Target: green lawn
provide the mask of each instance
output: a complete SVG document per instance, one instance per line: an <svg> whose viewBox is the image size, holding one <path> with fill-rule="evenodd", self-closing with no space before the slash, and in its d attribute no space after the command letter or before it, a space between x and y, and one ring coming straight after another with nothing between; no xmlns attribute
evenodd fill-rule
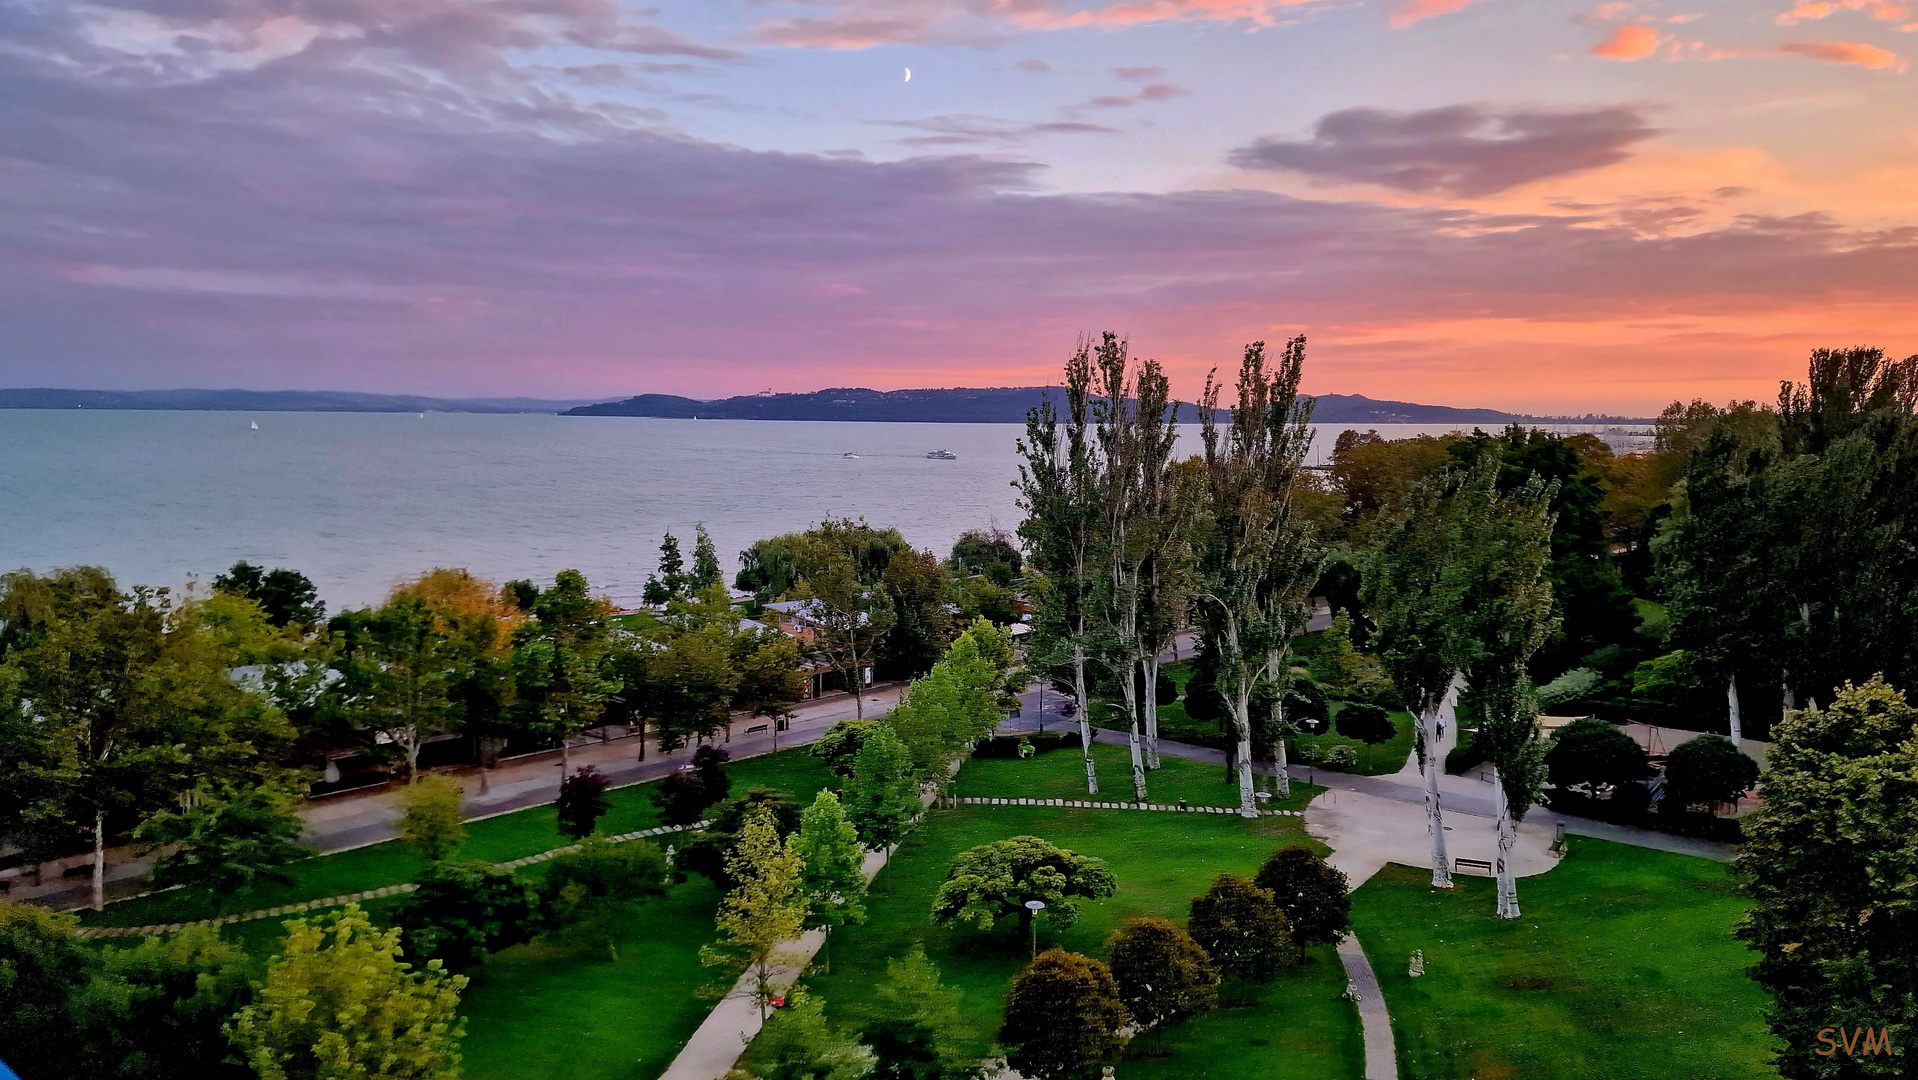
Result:
<svg viewBox="0 0 1918 1080"><path fill-rule="evenodd" d="M953 794L963 797L1046 798L1087 798L1082 754L1075 749L1061 749L1023 759L974 759L967 762L954 782ZM1223 768L1162 756L1162 768L1147 772L1148 799L1154 803L1174 803L1182 797L1194 806L1238 806L1237 780L1227 780ZM1094 759L1100 785L1099 798L1108 801L1131 801L1134 792L1128 747L1094 744ZM1290 798L1269 800L1268 808L1300 808L1324 788L1294 781Z"/></svg>
<svg viewBox="0 0 1918 1080"><path fill-rule="evenodd" d="M1416 1080L1514 1077L1575 1080L1740 1080L1777 1076L1767 1063L1774 1044L1760 1015L1766 996L1744 973L1751 958L1730 932L1745 908L1729 868L1717 862L1576 837L1566 862L1544 875L1518 882L1524 918L1508 922L1495 918L1494 882L1464 877L1450 894L1429 889L1429 872L1391 864L1355 893L1354 925L1380 978L1393 1021L1402 1078ZM1412 950L1424 949L1427 975L1415 980L1406 973Z"/></svg>
<svg viewBox="0 0 1918 1080"><path fill-rule="evenodd" d="M302 860L287 867L292 883L261 883L233 897L224 910L236 913L373 889L414 880L426 862L403 843L392 841L350 851ZM561 846L569 840L558 831L555 810L546 804L468 824L468 838L457 857L495 862L504 862ZM774 787L807 801L834 779L821 761L799 749L742 760L728 766L735 796L756 785ZM212 896L203 891L178 889L110 904L101 912L82 915L88 925L145 925L209 918L217 914ZM646 829L659 825L650 783L621 788L607 793L613 808L601 821L601 832L615 834Z"/></svg>
<svg viewBox="0 0 1918 1080"><path fill-rule="evenodd" d="M1409 713L1396 711L1389 714L1397 730L1393 738L1382 743L1371 745L1336 734L1336 717L1350 703L1334 700L1329 703L1334 723L1334 729L1322 735L1301 735L1292 740L1295 750L1302 746L1311 746L1321 753L1334 746L1351 746L1359 754L1356 767L1348 771L1361 775L1385 775L1399 772L1406 764L1411 753L1415 731L1414 719Z"/></svg>
<svg viewBox="0 0 1918 1080"><path fill-rule="evenodd" d="M1272 850L1305 837L1296 818L1247 820L1225 816L1023 807L972 807L934 812L873 883L867 923L838 931L827 955L827 971L808 980L836 1020L853 1023L873 1003L876 983L888 960L922 944L948 983L962 994L962 1011L983 1054L997 1035L1006 985L1028 959L1028 946L1013 924L990 933L932 926L929 907L952 857L971 846L1025 833L1041 836L1072 850L1108 860L1120 885L1116 897L1085 905L1081 918L1062 933L1040 921L1038 947L1058 946L1104 958L1103 940L1124 918L1149 912L1185 922L1189 902L1222 870L1250 875ZM1222 1010L1175 1030L1166 1040L1173 1057L1134 1059L1119 1065L1118 1076L1130 1078L1187 1077L1332 1078L1360 1076L1363 1063L1356 1011L1340 997L1346 980L1330 949L1318 949L1311 962L1275 979L1253 1007Z"/></svg>

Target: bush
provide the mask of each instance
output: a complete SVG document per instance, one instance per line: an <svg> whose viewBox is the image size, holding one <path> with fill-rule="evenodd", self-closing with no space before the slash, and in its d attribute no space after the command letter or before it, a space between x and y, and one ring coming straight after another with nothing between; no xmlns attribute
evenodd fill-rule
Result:
<svg viewBox="0 0 1918 1080"><path fill-rule="evenodd" d="M1111 970L1121 1000L1139 1026L1160 1028L1161 1045L1164 1025L1175 1024L1216 1007L1219 973L1206 952L1186 932L1168 920L1155 916L1134 916L1109 935L1105 943Z"/></svg>
<svg viewBox="0 0 1918 1080"><path fill-rule="evenodd" d="M1047 920L1055 929L1069 927L1079 915L1079 899L1099 899L1115 895L1116 880L1103 860L1070 852L1036 836L1018 836L971 848L955 857L932 905L932 921L938 925L964 923L988 931L1007 917L1016 917L1021 932L1029 928L1033 914L1024 904L1034 899L1044 901Z"/></svg>
<svg viewBox="0 0 1918 1080"><path fill-rule="evenodd" d="M1318 762L1323 767L1336 771L1346 771L1355 768L1358 763L1358 753L1356 748L1348 744L1339 744L1325 749Z"/></svg>
<svg viewBox="0 0 1918 1080"><path fill-rule="evenodd" d="M605 793L610 782L589 764L576 771L562 782L556 808L559 828L561 832L575 839L581 839L594 832L598 821L611 807Z"/></svg>
<svg viewBox="0 0 1918 1080"><path fill-rule="evenodd" d="M1615 787L1646 778L1650 773L1649 759L1643 748L1627 734L1605 721L1587 717L1567 725L1555 734L1545 759L1550 783L1560 791L1575 785L1610 785Z"/></svg>
<svg viewBox="0 0 1918 1080"><path fill-rule="evenodd" d="M1463 774L1487 761L1487 756L1478 744L1477 733L1475 729L1469 732L1460 732L1460 742L1447 754L1444 766L1446 773L1456 775Z"/></svg>
<svg viewBox="0 0 1918 1080"><path fill-rule="evenodd" d="M1350 927L1351 902L1346 875L1328 864L1322 856L1302 845L1293 844L1270 855L1253 879L1255 884L1271 892L1277 905L1287 916L1293 941L1300 944L1336 942Z"/></svg>
<svg viewBox="0 0 1918 1080"><path fill-rule="evenodd" d="M1396 736L1397 730L1388 712L1375 704L1358 702L1348 704L1337 714L1336 723L1338 733L1343 736L1373 745L1387 742Z"/></svg>
<svg viewBox="0 0 1918 1080"><path fill-rule="evenodd" d="M837 775L848 779L852 776L856 759L867 738L880 725L878 720L849 719L836 722L808 748L808 755L826 760L827 768Z"/></svg>
<svg viewBox="0 0 1918 1080"><path fill-rule="evenodd" d="M403 840L431 861L440 861L450 856L466 839L462 809L463 787L442 776L429 776L412 782L402 791L401 802L404 809L399 826Z"/></svg>
<svg viewBox="0 0 1918 1080"><path fill-rule="evenodd" d="M402 945L416 969L437 958L450 971L463 971L482 963L488 954L531 939L536 908L534 896L507 871L477 862L446 862L431 866L418 881L419 889L399 905L393 913L393 924L403 929Z"/></svg>
<svg viewBox="0 0 1918 1080"><path fill-rule="evenodd" d="M973 757L1002 759L1020 757L1020 745L1029 745L1035 755L1063 749L1079 750L1083 744L1077 731L1061 733L1047 732L1016 736L995 736L984 739L974 746Z"/></svg>
<svg viewBox="0 0 1918 1080"><path fill-rule="evenodd" d="M647 840L616 844L599 837L587 838L579 850L554 857L538 891L545 925L557 936L604 946L610 959L618 959L612 937L633 902L665 893L670 872L663 851Z"/></svg>
<svg viewBox="0 0 1918 1080"><path fill-rule="evenodd" d="M1727 737L1708 734L1680 743L1671 750L1665 765L1666 787L1665 806L1682 808L1700 804L1716 805L1738 800L1757 782L1759 774L1758 764Z"/></svg>
<svg viewBox="0 0 1918 1080"><path fill-rule="evenodd" d="M1155 700L1157 705L1164 705L1176 702L1180 697L1177 683L1164 669L1159 668L1155 682Z"/></svg>
<svg viewBox="0 0 1918 1080"><path fill-rule="evenodd" d="M689 825L701 820L705 811L715 800L709 797L705 783L695 771L688 767L675 771L664 778L651 795L663 822L669 825Z"/></svg>
<svg viewBox="0 0 1918 1080"><path fill-rule="evenodd" d="M1373 705L1388 711L1406 711L1406 707L1403 697L1395 687L1388 685L1372 694L1370 700Z"/></svg>
<svg viewBox="0 0 1918 1080"><path fill-rule="evenodd" d="M722 748L710 744L699 747L693 755L691 767L701 780L712 802L717 803L727 798L731 789L731 781L724 767L730 758L729 752Z"/></svg>
<svg viewBox="0 0 1918 1080"><path fill-rule="evenodd" d="M1311 734L1322 734L1330 729L1329 699L1321 686L1307 679L1298 679L1287 689L1283 702L1285 717L1298 726L1301 731Z"/></svg>
<svg viewBox="0 0 1918 1080"><path fill-rule="evenodd" d="M1300 956L1291 939L1289 920L1270 892L1246 878L1228 873L1219 876L1207 893L1191 901L1189 933L1215 962L1222 976L1255 983L1270 980L1280 968L1296 963Z"/></svg>
<svg viewBox="0 0 1918 1080"><path fill-rule="evenodd" d="M782 839L800 830L805 807L775 789L754 786L745 797L725 803L710 821L706 829L685 839L678 849L675 869L684 874L699 874L714 882L722 892L729 892L738 884L726 870L726 857L733 850L748 813L753 809L763 807L771 811L777 833Z"/></svg>
<svg viewBox="0 0 1918 1080"><path fill-rule="evenodd" d="M1007 1064L1021 1074L1039 1080L1068 1080L1091 1074L1102 1065L1117 1061L1123 1042L1120 1032L1132 1019L1120 999L1111 971L1098 960L1054 948L1039 955L1015 978L1009 993L999 1041L1008 1048Z"/></svg>
<svg viewBox="0 0 1918 1080"><path fill-rule="evenodd" d="M1547 710L1583 699L1597 692L1604 684L1604 675L1594 668L1581 667L1569 670L1537 689L1536 694L1540 710Z"/></svg>

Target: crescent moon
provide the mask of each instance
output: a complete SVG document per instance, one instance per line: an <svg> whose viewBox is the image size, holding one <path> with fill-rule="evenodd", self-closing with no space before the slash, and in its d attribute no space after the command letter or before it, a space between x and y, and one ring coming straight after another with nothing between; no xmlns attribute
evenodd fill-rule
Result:
<svg viewBox="0 0 1918 1080"><path fill-rule="evenodd" d="M912 76L911 69L908 67L904 69L904 82L909 82Z"/></svg>

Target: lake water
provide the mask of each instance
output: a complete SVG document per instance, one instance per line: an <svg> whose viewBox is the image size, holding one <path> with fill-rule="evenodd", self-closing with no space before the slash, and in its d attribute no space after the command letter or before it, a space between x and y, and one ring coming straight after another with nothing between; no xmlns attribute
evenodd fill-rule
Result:
<svg viewBox="0 0 1918 1080"><path fill-rule="evenodd" d="M331 609L377 601L393 584L435 566L463 566L486 578L549 580L560 569L577 568L615 602L636 602L665 530L677 534L690 561L694 523L705 523L731 575L736 553L756 539L803 528L827 516L865 517L943 555L966 528L1017 525L1015 425L805 423L457 414L376 414L0 410L0 568L101 564L125 584L181 585L209 580L237 560L297 568L312 578ZM1387 438L1452 430L1450 425L1381 425ZM1316 430L1314 456L1324 455L1343 424ZM957 461L928 460L927 450L952 450Z"/></svg>

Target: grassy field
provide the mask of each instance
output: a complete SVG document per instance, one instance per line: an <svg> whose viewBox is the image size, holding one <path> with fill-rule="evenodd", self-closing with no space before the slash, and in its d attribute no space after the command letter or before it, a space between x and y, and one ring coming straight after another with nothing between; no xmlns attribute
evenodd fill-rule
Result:
<svg viewBox="0 0 1918 1080"><path fill-rule="evenodd" d="M1405 765L1411 751L1414 733L1412 716L1394 711L1391 716L1397 730L1394 739L1373 746L1337 735L1335 730L1322 735L1301 735L1292 741L1294 748L1309 746L1320 751L1342 745L1352 746L1358 752L1358 764L1351 772L1363 775L1394 774ZM1218 749L1226 748L1229 741L1215 720L1195 720L1186 715L1183 695L1180 700L1159 707L1159 735L1164 739ZM1178 687L1182 696L1192 673L1190 662L1168 665L1163 669ZM1334 719L1346 703L1334 700L1330 705Z"/></svg>
<svg viewBox="0 0 1918 1080"><path fill-rule="evenodd" d="M1712 861L1574 837L1570 856L1556 870L1519 882L1524 918L1507 922L1494 917L1493 881L1462 877L1453 893L1433 892L1426 871L1390 865L1355 893L1354 926L1377 971L1393 1018L1401 1076L1408 1080L1492 1080L1509 1077L1576 1080L1743 1080L1776 1076L1767 1063L1773 1043L1760 1015L1765 995L1744 973L1751 958L1730 933L1745 907L1728 868ZM1413 949L1424 949L1426 976L1409 978L1406 961Z"/></svg>
<svg viewBox="0 0 1918 1080"><path fill-rule="evenodd" d="M1028 943L1011 924L989 933L932 926L929 907L952 857L972 846L1023 833L1041 836L1072 850L1108 860L1120 885L1116 897L1085 905L1079 921L1062 932L1040 921L1038 948L1056 945L1103 958L1103 938L1126 917L1152 912L1184 922L1190 901L1222 870L1251 874L1270 851L1304 837L1297 819L1244 820L1232 817L1026 807L974 807L935 812L874 881L867 923L839 931L830 947L828 970L808 980L837 1020L855 1023L873 1004L876 979L888 960L921 945L962 997L962 1012L983 1053L997 1034L1007 984L1028 959ZM1170 1058L1141 1057L1119 1065L1118 1076L1130 1078L1331 1078L1360 1076L1362 1061L1356 1013L1340 996L1346 980L1332 951L1319 948L1309 962L1282 975L1249 1007L1221 1010L1172 1031L1166 1043Z"/></svg>
<svg viewBox="0 0 1918 1080"><path fill-rule="evenodd" d="M953 794L964 797L1046 798L1087 798L1082 754L1075 749L1060 749L1026 759L973 759L964 766L955 781ZM1162 756L1162 769L1147 772L1148 800L1157 803L1173 803L1182 797L1195 806L1238 806L1237 780L1228 781L1220 767ZM1129 748L1095 743L1094 759L1100 785L1099 798L1109 801L1130 801L1133 795ZM1269 800L1268 809L1300 808L1323 788L1294 781L1290 798Z"/></svg>
<svg viewBox="0 0 1918 1080"><path fill-rule="evenodd" d="M230 914L362 891L413 880L425 868L425 860L402 842L391 841L354 850L302 860L286 867L292 883L263 882L233 897L224 908ZM502 862L538 853L570 842L558 829L555 808L546 804L467 824L468 838L456 858ZM735 796L754 786L774 787L809 802L818 790L835 780L820 761L801 749L747 759L728 765ZM102 912L83 914L85 924L132 926L210 918L217 914L213 896L201 890L178 889L109 904ZM654 783L624 787L607 793L612 806L599 828L608 835L643 830L660 824L651 796Z"/></svg>

